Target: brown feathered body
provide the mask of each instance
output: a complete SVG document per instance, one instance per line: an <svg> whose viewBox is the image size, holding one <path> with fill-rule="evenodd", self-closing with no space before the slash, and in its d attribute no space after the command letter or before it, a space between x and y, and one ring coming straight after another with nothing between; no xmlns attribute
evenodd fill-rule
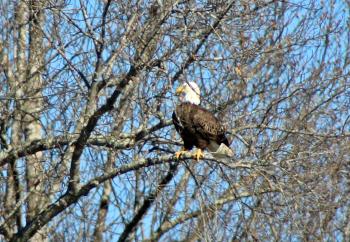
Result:
<svg viewBox="0 0 350 242"><path fill-rule="evenodd" d="M225 135L225 130L218 119L209 111L202 107L198 105L188 102L184 102L177 105L175 110L172 116L173 123L177 131L183 139L184 143L184 147L187 151L193 148L193 146L202 149L208 148L210 151L215 152L222 143L229 147L229 142Z"/></svg>

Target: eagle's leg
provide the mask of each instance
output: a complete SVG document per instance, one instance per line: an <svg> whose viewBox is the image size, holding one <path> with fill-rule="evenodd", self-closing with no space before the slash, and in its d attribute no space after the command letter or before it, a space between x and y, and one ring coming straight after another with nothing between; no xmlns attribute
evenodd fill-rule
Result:
<svg viewBox="0 0 350 242"><path fill-rule="evenodd" d="M200 159L204 157L204 155L201 149L197 149L195 153L193 154L193 158L197 160L198 162L199 160Z"/></svg>
<svg viewBox="0 0 350 242"><path fill-rule="evenodd" d="M187 153L189 151L184 148L182 148L182 150L175 152L175 155L178 160L182 155Z"/></svg>

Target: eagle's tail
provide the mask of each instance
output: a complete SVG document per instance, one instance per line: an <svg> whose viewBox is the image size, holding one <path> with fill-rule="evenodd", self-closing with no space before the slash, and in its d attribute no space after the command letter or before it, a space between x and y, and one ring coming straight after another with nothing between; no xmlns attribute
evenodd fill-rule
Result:
<svg viewBox="0 0 350 242"><path fill-rule="evenodd" d="M218 159L225 158L229 158L234 156L233 150L223 143L221 143L217 150L215 152L211 152L211 154L212 154L214 158Z"/></svg>

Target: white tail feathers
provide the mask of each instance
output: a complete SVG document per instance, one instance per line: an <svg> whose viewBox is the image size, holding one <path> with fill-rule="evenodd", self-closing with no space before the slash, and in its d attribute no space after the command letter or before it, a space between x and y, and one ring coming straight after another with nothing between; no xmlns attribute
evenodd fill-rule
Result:
<svg viewBox="0 0 350 242"><path fill-rule="evenodd" d="M219 159L233 157L234 155L233 151L229 147L228 148L225 144L221 143L217 150L214 152L210 152L213 156L214 158Z"/></svg>

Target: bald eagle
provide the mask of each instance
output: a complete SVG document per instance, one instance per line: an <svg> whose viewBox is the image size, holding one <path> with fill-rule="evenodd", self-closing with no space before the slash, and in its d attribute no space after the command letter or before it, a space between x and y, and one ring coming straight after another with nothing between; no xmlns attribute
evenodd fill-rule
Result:
<svg viewBox="0 0 350 242"><path fill-rule="evenodd" d="M214 154L228 156L232 156L233 152L229 147L229 142L225 134L225 129L218 119L208 110L200 106L200 90L198 86L195 82L188 82L178 87L175 94L179 96L180 103L176 106L175 110L172 115L172 119L176 130L184 141L184 147L182 151L176 152L176 157L178 158L187 151L192 149L194 146L198 148L194 156L198 160L203 157L202 149L203 150L207 148Z"/></svg>

